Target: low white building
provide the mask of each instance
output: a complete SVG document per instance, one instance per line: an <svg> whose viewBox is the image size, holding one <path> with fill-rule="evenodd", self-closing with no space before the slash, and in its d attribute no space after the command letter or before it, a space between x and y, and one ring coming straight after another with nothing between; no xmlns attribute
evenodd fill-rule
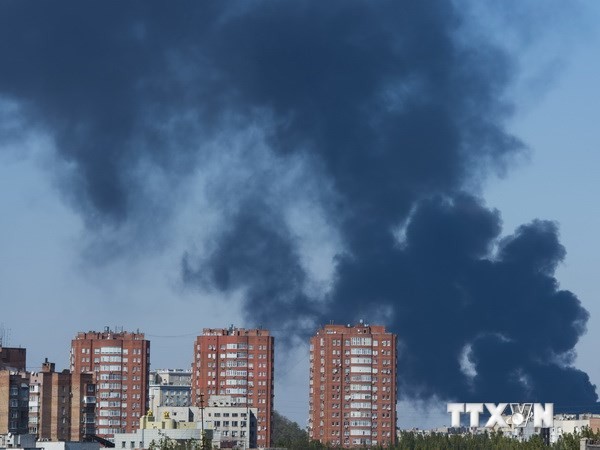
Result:
<svg viewBox="0 0 600 450"><path fill-rule="evenodd" d="M558 441L562 435L579 433L586 429L596 432L600 430L600 415L586 413L588 414L562 414L554 416L554 425L550 430L550 443L554 443Z"/></svg>
<svg viewBox="0 0 600 450"><path fill-rule="evenodd" d="M149 393L150 410L156 415L158 414L157 408L161 406L191 406L191 371L182 369L162 369L150 372Z"/></svg>
<svg viewBox="0 0 600 450"><path fill-rule="evenodd" d="M10 434L8 435L0 435L0 450L37 450L41 449L48 450L100 450L100 444L96 442L41 441L37 441L35 434L30 434L14 435Z"/></svg>
<svg viewBox="0 0 600 450"><path fill-rule="evenodd" d="M182 442L191 440L201 441L203 431L212 444L212 448L236 448L241 449L256 448L256 433L257 429L256 408L250 408L233 403L229 396L211 396L205 408L192 407L158 407L156 415L150 413L140 419L140 429L133 433L124 433L114 434L115 449L149 449L152 443L159 445L160 441L169 440Z"/></svg>
<svg viewBox="0 0 600 450"><path fill-rule="evenodd" d="M175 441L181 443L189 441L196 441L201 442L203 435L202 424L188 421L177 421L171 418L167 412L161 416L155 417L150 410L148 414L140 418L140 428L133 433L116 433L114 436L115 449L148 449L154 446L159 447L162 441Z"/></svg>
<svg viewBox="0 0 600 450"><path fill-rule="evenodd" d="M39 441L35 444L37 449L52 450L100 450L100 444L96 442L76 442L54 441Z"/></svg>
<svg viewBox="0 0 600 450"><path fill-rule="evenodd" d="M213 443L220 446L216 448L256 448L257 422L256 417L258 408L250 408L245 405L236 404L230 396L215 396L209 396L207 404L203 411L198 407L158 407L159 416L167 412L172 419L179 421L186 421L199 423L204 421L204 428L212 432Z"/></svg>
<svg viewBox="0 0 600 450"><path fill-rule="evenodd" d="M0 450L3 450L8 448L13 449L32 449L36 447L36 436L33 434L17 434L9 433L7 434L0 434Z"/></svg>

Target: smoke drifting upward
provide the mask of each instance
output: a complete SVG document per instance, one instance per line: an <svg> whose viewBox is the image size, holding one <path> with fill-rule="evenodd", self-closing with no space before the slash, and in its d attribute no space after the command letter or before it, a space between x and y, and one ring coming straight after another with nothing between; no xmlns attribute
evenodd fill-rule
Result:
<svg viewBox="0 0 600 450"><path fill-rule="evenodd" d="M175 6L150 2L113 5L68 4L28 7L21 2L4 2L0 16L1 96L18 103L28 121L53 133L58 158L69 165L64 191L92 229L153 223L157 232L178 207L171 197L193 174L207 170L215 160L222 161L225 173L207 189L214 207L224 209L222 227L211 237L207 252L188 251L182 258L183 280L191 285L224 292L244 290L244 308L250 322L288 331L301 338L325 320L353 321L360 317L380 317L400 338L402 351L399 362L401 393L405 398L455 398L463 401L522 400L591 403L598 398L586 374L572 367L574 346L585 329L587 314L574 294L560 289L553 273L565 254L554 223L539 221L520 227L511 237L501 238L501 217L478 199L477 184L490 172L503 171L508 161L522 150L522 144L503 128L511 107L504 97L514 69L509 55L484 40L471 41L464 35L469 26L450 3L410 2L288 2L264 1L251 3L180 3ZM289 209L308 201L340 240L331 287L318 293L307 288L311 276L301 256L301 243L289 219ZM261 142L262 158L253 158L257 142L248 143L244 174L228 169L228 155L245 148L248 135ZM281 192L286 164L297 165L303 167L295 185ZM163 179L159 195L152 181Z"/></svg>

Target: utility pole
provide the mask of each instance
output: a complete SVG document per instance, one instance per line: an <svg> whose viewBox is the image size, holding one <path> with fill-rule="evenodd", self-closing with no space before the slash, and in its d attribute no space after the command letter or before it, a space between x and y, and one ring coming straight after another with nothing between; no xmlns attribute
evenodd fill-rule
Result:
<svg viewBox="0 0 600 450"><path fill-rule="evenodd" d="M204 393L200 393L200 399L201 421L201 450L210 450L210 446L205 434L204 425Z"/></svg>

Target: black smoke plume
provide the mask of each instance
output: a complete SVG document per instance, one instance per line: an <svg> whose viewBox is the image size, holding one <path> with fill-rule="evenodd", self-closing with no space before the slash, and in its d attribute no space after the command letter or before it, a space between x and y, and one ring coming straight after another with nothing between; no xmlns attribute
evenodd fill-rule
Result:
<svg viewBox="0 0 600 450"><path fill-rule="evenodd" d="M489 172L502 172L523 146L504 126L512 109L505 95L515 70L510 55L479 36L473 40L465 16L450 2L370 2L366 1L282 2L265 0L257 2L182 2L167 5L156 2L35 4L21 1L3 1L0 12L0 97L16 104L29 125L49 131L54 138L65 194L92 230L144 222L158 230L178 203L171 197L195 171L236 148L245 158L250 175L242 182L227 170L209 192L214 204L226 209L225 222L202 255L191 250L182 257L183 279L190 284L223 291L245 289L244 309L251 323L287 330L302 338L324 321L351 322L360 317L381 321L398 334L401 344L399 364L401 395L408 398L454 398L464 401L522 400L589 403L598 398L586 374L573 368L574 346L585 331L587 313L573 293L560 289L553 273L565 254L554 223L535 220L502 239L500 215L478 199L478 185ZM312 186L311 200L340 241L332 284L317 294L306 289L310 277L301 259L298 239L286 217L287 207L304 199L308 183ZM260 171L244 138L255 128L274 168L301 161L304 177L284 195L277 195L281 170ZM148 185L157 178L164 180L164 192Z"/></svg>

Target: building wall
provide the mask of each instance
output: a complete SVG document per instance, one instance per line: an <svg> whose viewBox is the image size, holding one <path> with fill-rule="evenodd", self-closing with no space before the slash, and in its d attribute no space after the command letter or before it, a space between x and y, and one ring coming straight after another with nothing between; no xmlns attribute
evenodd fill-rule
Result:
<svg viewBox="0 0 600 450"><path fill-rule="evenodd" d="M600 416L595 414L574 414L570 415L555 415L553 427L550 430L550 442L554 443L558 441L562 435L569 434L579 433L587 428L594 432L600 431Z"/></svg>
<svg viewBox="0 0 600 450"><path fill-rule="evenodd" d="M191 370L177 369L158 369L150 373L150 384L164 385L181 386L190 386L192 373Z"/></svg>
<svg viewBox="0 0 600 450"><path fill-rule="evenodd" d="M28 431L28 409L29 387L29 373L22 371L16 371L4 369L0 369L0 434L12 433L13 434L26 434Z"/></svg>
<svg viewBox="0 0 600 450"><path fill-rule="evenodd" d="M0 450L3 450L9 448L13 449L15 448L28 449L32 449L36 447L36 436L29 434L0 434Z"/></svg>
<svg viewBox="0 0 600 450"><path fill-rule="evenodd" d="M100 450L100 444L95 442L37 442L35 447L47 450Z"/></svg>
<svg viewBox="0 0 600 450"><path fill-rule="evenodd" d="M0 435L9 433L9 422L10 400L10 371L6 370L0 370Z"/></svg>
<svg viewBox="0 0 600 450"><path fill-rule="evenodd" d="M192 405L200 407L202 401L206 402L211 395L228 395L239 405L257 408L257 446L262 447L269 447L271 443L274 385L273 367L274 359L274 340L268 330L250 329L238 329L232 327L228 329L204 329L202 335L197 337L194 347L194 361L192 371Z"/></svg>
<svg viewBox="0 0 600 450"><path fill-rule="evenodd" d="M22 348L14 348L4 347L0 345L0 368L12 368L17 370L26 371L26 349Z"/></svg>
<svg viewBox="0 0 600 450"><path fill-rule="evenodd" d="M96 416L96 388L93 373L73 373L71 379L71 393L72 397L71 410L71 416L70 441L81 441L87 436L96 434L95 424Z"/></svg>
<svg viewBox="0 0 600 450"><path fill-rule="evenodd" d="M176 369L163 369L150 372L149 399L149 408L156 415L157 408L161 406L191 406L191 378L192 374L190 370Z"/></svg>
<svg viewBox="0 0 600 450"><path fill-rule="evenodd" d="M159 407L157 417L162 417L166 412L171 419L178 423L186 422L199 423L204 422L204 430L210 430L212 435L213 443L224 448L256 448L257 424L257 408L251 408L233 405L229 396L211 396L203 412L200 407Z"/></svg>
<svg viewBox="0 0 600 450"><path fill-rule="evenodd" d="M124 449L148 449L153 442L157 447L162 440L171 441L178 441L183 442L193 440L200 443L202 437L201 430L194 428L187 428L183 429L139 429L133 433L114 434L115 450Z"/></svg>
<svg viewBox="0 0 600 450"><path fill-rule="evenodd" d="M29 407L29 433L35 434L40 440L49 441L80 441L87 435L94 434L93 422L95 418L94 403L95 387L93 383L93 375L89 373L78 373L72 374L68 371L56 372L54 364L47 361L43 363L41 372L31 373L30 378Z"/></svg>
<svg viewBox="0 0 600 450"><path fill-rule="evenodd" d="M96 386L96 434L105 438L111 438L115 433L132 432L137 428L140 417L148 410L148 388L150 357L150 343L141 332L116 332L107 328L102 332L80 332L72 342L71 355L71 372L76 373L93 372Z"/></svg>
<svg viewBox="0 0 600 450"><path fill-rule="evenodd" d="M396 400L397 396L396 377L397 348L395 335L387 332L383 326L371 326L361 323L355 326L327 325L318 331L310 340L310 373L309 434L311 439L346 447L394 444L396 440Z"/></svg>

